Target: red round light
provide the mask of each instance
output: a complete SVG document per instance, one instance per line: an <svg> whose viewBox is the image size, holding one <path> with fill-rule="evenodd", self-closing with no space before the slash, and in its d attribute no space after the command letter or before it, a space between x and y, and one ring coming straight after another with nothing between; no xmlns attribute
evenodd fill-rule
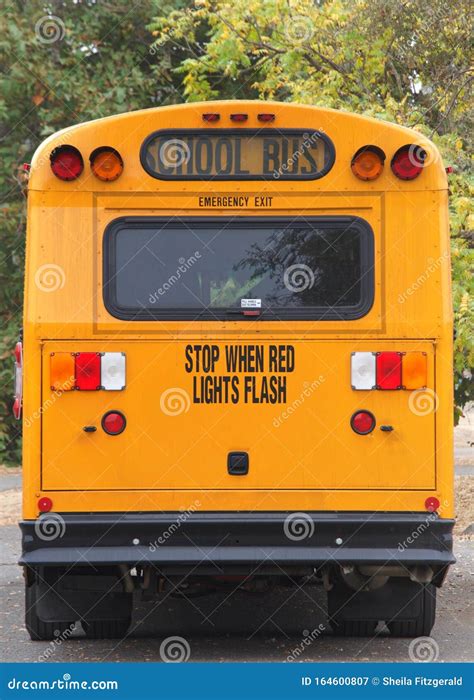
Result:
<svg viewBox="0 0 474 700"><path fill-rule="evenodd" d="M51 167L54 174L61 180L70 181L78 178L81 173L82 173L84 165L81 153L73 146L66 145L55 148L52 152L50 157Z"/></svg>
<svg viewBox="0 0 474 700"><path fill-rule="evenodd" d="M420 147L414 144L409 144L398 149L393 158L391 164L392 171L399 179L406 180L413 180L420 174L424 166L426 156L426 152Z"/></svg>
<svg viewBox="0 0 474 700"><path fill-rule="evenodd" d="M38 500L38 508L41 513L44 513L49 512L52 510L53 504L52 500L48 497L43 497Z"/></svg>
<svg viewBox="0 0 474 700"><path fill-rule="evenodd" d="M425 501L425 509L430 512L434 512L438 510L440 506L440 502L438 498L434 497L428 497Z"/></svg>
<svg viewBox="0 0 474 700"><path fill-rule="evenodd" d="M376 421L374 415L368 411L358 411L352 415L350 423L352 428L357 434L364 435L368 434L373 431L376 425Z"/></svg>
<svg viewBox="0 0 474 700"><path fill-rule="evenodd" d="M103 417L101 423L103 429L107 434L112 435L117 435L123 432L126 426L126 421L125 417L121 412L115 411L108 411Z"/></svg>

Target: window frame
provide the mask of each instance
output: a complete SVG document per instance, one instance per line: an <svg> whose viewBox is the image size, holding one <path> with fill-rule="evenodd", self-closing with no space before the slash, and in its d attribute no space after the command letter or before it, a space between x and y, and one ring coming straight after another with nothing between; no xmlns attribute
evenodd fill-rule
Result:
<svg viewBox="0 0 474 700"><path fill-rule="evenodd" d="M133 216L114 219L105 227L102 246L103 251L102 288L103 303L106 309L113 317L126 321L225 321L229 322L246 321L250 318L239 314L240 309L230 312L223 309L201 310L189 308L153 308L131 310L120 307L117 303L113 285L117 233L124 229L130 230L156 227L163 224L170 228L205 228L225 226L226 230L250 225L254 228L263 228L293 225L297 227L317 228L333 228L338 225L353 228L359 232L361 245L361 263L362 285L361 302L356 306L338 306L333 310L326 307L275 307L263 308L258 316L251 316L252 320L264 322L293 321L344 321L357 320L367 315L374 304L375 292L375 240L372 228L367 221L357 216L289 217L208 217L189 217L177 219L170 217Z"/></svg>

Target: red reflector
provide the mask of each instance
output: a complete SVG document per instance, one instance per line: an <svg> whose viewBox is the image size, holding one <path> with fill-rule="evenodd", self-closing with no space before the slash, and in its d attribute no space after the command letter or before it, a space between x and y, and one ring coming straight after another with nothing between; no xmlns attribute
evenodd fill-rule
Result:
<svg viewBox="0 0 474 700"><path fill-rule="evenodd" d="M414 144L401 147L395 154L392 160L391 165L392 170L399 179L408 180L413 180L420 174L423 168L426 157L426 152L420 147Z"/></svg>
<svg viewBox="0 0 474 700"><path fill-rule="evenodd" d="M430 512L434 512L438 510L440 506L440 501L435 497L428 497L425 501L425 506L426 510Z"/></svg>
<svg viewBox="0 0 474 700"><path fill-rule="evenodd" d="M14 372L14 400L12 410L15 419L20 421L22 410L22 398L23 392L22 388L23 382L22 370L23 360L22 342L18 341L15 346L14 355L15 359Z"/></svg>
<svg viewBox="0 0 474 700"><path fill-rule="evenodd" d="M265 113L260 113L262 114L258 114L258 120L262 122L273 122L275 119L275 114Z"/></svg>
<svg viewBox="0 0 474 700"><path fill-rule="evenodd" d="M16 420L20 420L21 416L21 410L22 406L21 399L17 396L14 400L12 409L13 415Z"/></svg>
<svg viewBox="0 0 474 700"><path fill-rule="evenodd" d="M16 343L14 353L15 357L15 361L18 366L22 366L22 345L21 341L20 341Z"/></svg>
<svg viewBox="0 0 474 700"><path fill-rule="evenodd" d="M41 513L50 512L53 506L53 504L52 500L48 497L43 497L38 500L38 508Z"/></svg>
<svg viewBox="0 0 474 700"><path fill-rule="evenodd" d="M115 411L108 411L103 417L101 423L103 429L107 434L112 435L117 435L123 432L126 426L126 421L125 417L121 412Z"/></svg>
<svg viewBox="0 0 474 700"><path fill-rule="evenodd" d="M65 145L54 149L51 154L50 159L52 171L58 178L67 181L74 180L82 173L83 167L83 160L80 152L74 147Z"/></svg>
<svg viewBox="0 0 474 700"><path fill-rule="evenodd" d="M238 122L243 122L247 120L248 119L248 115L243 113L237 113L235 114L231 114L230 117L231 121Z"/></svg>
<svg viewBox="0 0 474 700"><path fill-rule="evenodd" d="M215 122L219 121L220 117L221 116L217 113L204 113L202 116L203 120L207 122Z"/></svg>
<svg viewBox="0 0 474 700"><path fill-rule="evenodd" d="M357 411L351 418L351 428L357 433L363 435L367 434L373 431L376 425L376 421L374 415L368 411Z"/></svg>
<svg viewBox="0 0 474 700"><path fill-rule="evenodd" d="M85 353L78 353L75 357L75 388L81 390L97 390L101 388L101 358L100 353L83 352Z"/></svg>
<svg viewBox="0 0 474 700"><path fill-rule="evenodd" d="M376 357L376 388L382 390L390 390L401 389L401 354L397 352L379 352Z"/></svg>

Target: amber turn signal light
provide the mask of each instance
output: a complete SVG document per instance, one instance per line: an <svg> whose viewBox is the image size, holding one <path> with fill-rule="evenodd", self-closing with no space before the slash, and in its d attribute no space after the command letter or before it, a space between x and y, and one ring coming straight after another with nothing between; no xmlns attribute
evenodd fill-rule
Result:
<svg viewBox="0 0 474 700"><path fill-rule="evenodd" d="M359 149L354 155L351 162L351 169L354 175L360 179L367 181L374 180L379 177L383 170L385 158L385 154L379 147L368 145Z"/></svg>
<svg viewBox="0 0 474 700"><path fill-rule="evenodd" d="M427 356L425 352L412 351L414 352L408 352L403 356L402 365L402 384L404 389L411 390L417 390L427 386Z"/></svg>
<svg viewBox="0 0 474 700"><path fill-rule="evenodd" d="M67 352L50 353L50 378L51 390L61 392L74 390L75 386L75 358L73 353Z"/></svg>
<svg viewBox="0 0 474 700"><path fill-rule="evenodd" d="M117 179L121 174L123 170L123 161L119 153L114 149L110 147L101 147L94 150L90 156L90 162L92 171L97 178L103 181L112 181Z"/></svg>

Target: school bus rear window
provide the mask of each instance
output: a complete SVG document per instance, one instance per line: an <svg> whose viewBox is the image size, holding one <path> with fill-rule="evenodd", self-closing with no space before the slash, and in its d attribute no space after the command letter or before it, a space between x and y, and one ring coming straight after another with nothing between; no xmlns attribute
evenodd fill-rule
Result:
<svg viewBox="0 0 474 700"><path fill-rule="evenodd" d="M121 319L186 319L231 320L250 315L271 320L288 319L355 319L367 313L373 303L373 234L367 223L355 217L271 221L249 219L168 221L140 218L116 219L106 230L104 240L104 301L109 312Z"/></svg>

